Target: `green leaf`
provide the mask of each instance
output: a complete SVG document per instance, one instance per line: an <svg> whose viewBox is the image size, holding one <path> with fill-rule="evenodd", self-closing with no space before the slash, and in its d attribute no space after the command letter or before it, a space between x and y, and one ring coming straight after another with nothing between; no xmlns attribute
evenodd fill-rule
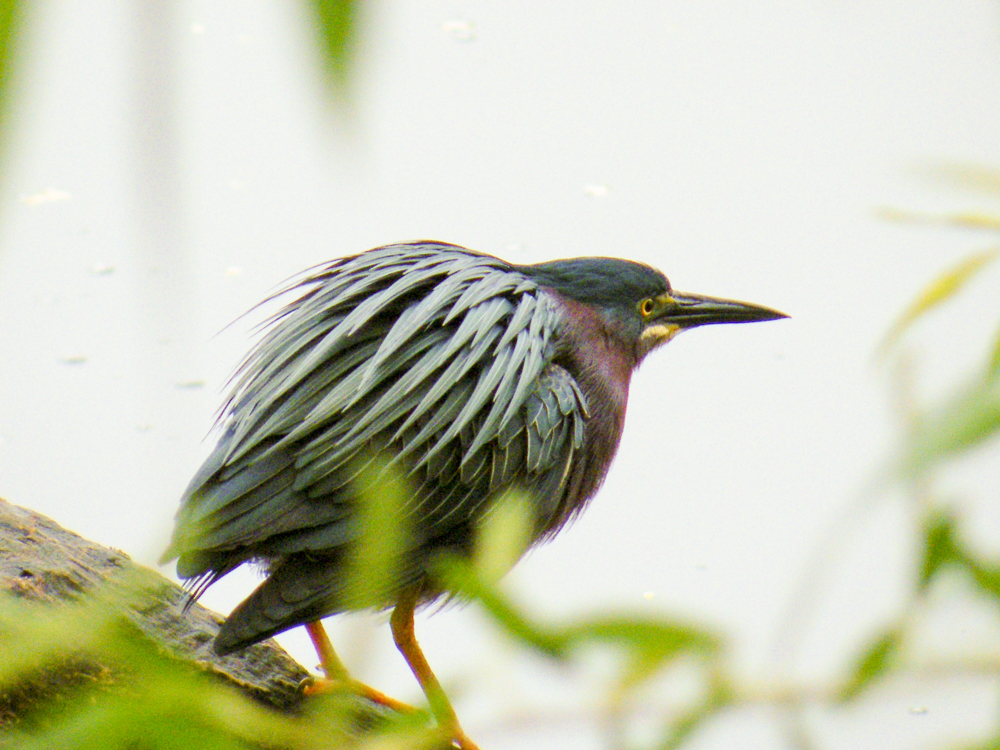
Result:
<svg viewBox="0 0 1000 750"><path fill-rule="evenodd" d="M893 658L897 652L902 638L902 630L897 627L893 627L875 639L862 654L856 663L846 684L841 691L840 697L844 702L854 699L870 686L878 678L882 676L889 670Z"/></svg>
<svg viewBox="0 0 1000 750"><path fill-rule="evenodd" d="M1000 599L1000 565L989 561L985 561L969 552L956 537L956 520L952 516L938 515L927 520L924 525L924 557L920 573L918 588L924 590L940 570L949 565L957 566L969 576L974 583L982 592L995 599Z"/></svg>
<svg viewBox="0 0 1000 750"><path fill-rule="evenodd" d="M628 662L622 681L624 686L632 686L645 679L676 657L684 653L696 653L700 655L713 655L720 650L720 641L715 635L701 629L664 620L638 616L605 616L569 625L562 632L562 637L570 649L586 644L600 644L613 646L624 650L628 656Z"/></svg>
<svg viewBox="0 0 1000 750"><path fill-rule="evenodd" d="M1000 566L992 563L986 563L968 554L965 561L973 580L979 589L991 597L1000 600Z"/></svg>
<svg viewBox="0 0 1000 750"><path fill-rule="evenodd" d="M4 729L4 747L32 748L117 748L140 747L152 749L285 747L298 750L342 747L348 731L345 712L318 723L315 716L290 718L267 709L195 665L182 662L166 654L122 614L132 603L127 586L117 592L111 586L73 603L50 604L19 600L10 595L0 595L0 668L3 684L0 697L6 699L13 694L29 697L16 708L17 723ZM65 669L78 663L94 665L99 670L91 680L77 680Z"/></svg>
<svg viewBox="0 0 1000 750"><path fill-rule="evenodd" d="M1000 230L1000 216L975 212L964 212L941 214L933 214L911 211L889 207L885 207L877 210L877 215L884 220L913 224L931 224L944 225L969 229Z"/></svg>
<svg viewBox="0 0 1000 750"><path fill-rule="evenodd" d="M926 588L936 574L946 565L950 563L961 562L963 557L954 539L955 525L955 519L950 516L942 515L936 515L925 520L923 524L924 552L919 578L918 587L922 590Z"/></svg>
<svg viewBox="0 0 1000 750"><path fill-rule="evenodd" d="M443 555L436 560L432 566L436 577L446 589L459 596L476 599L498 623L515 639L553 658L564 658L566 654L566 640L559 634L532 622L517 610L509 600L493 585L483 580L472 565L455 555Z"/></svg>
<svg viewBox="0 0 1000 750"><path fill-rule="evenodd" d="M631 686L644 679L681 653L715 654L720 647L718 637L703 630L673 622L643 617L612 616L598 617L557 628L547 627L534 622L519 611L492 583L484 578L477 569L460 557L452 555L439 557L434 566L436 576L447 589L460 596L476 599L508 634L522 643L553 658L564 659L573 650L587 644L605 644L624 650L627 662L622 679L623 686Z"/></svg>
<svg viewBox="0 0 1000 750"><path fill-rule="evenodd" d="M408 563L409 550L413 547L411 526L408 522L409 516L403 510L407 499L413 495L400 470L375 455L359 462L354 480L357 496L354 519L358 533L357 542L348 548L343 603L350 609L379 608L392 602Z"/></svg>
<svg viewBox="0 0 1000 750"><path fill-rule="evenodd" d="M732 705L735 695L730 685L725 680L715 680L707 697L701 702L680 716L668 726L664 739L656 745L657 750L676 750L682 746L687 738L693 734L701 725L718 713Z"/></svg>
<svg viewBox="0 0 1000 750"><path fill-rule="evenodd" d="M0 0L0 141L5 140L7 133L7 127L10 119L13 72L18 51L19 34L23 13L23 5L15 0Z"/></svg>
<svg viewBox="0 0 1000 750"><path fill-rule="evenodd" d="M938 276L928 285L921 292L889 330L879 348L881 356L885 355L898 341L907 328L926 313L942 304L956 294L973 278L1000 255L1000 247L976 253L964 259Z"/></svg>
<svg viewBox="0 0 1000 750"><path fill-rule="evenodd" d="M524 554L531 540L533 526L531 504L526 494L522 492L510 491L498 498L478 525L474 557L475 568L484 581L494 583L500 580Z"/></svg>
<svg viewBox="0 0 1000 750"><path fill-rule="evenodd" d="M312 0L313 11L317 24L325 68L336 95L341 96L346 93L349 81L354 41L359 13L357 0Z"/></svg>
<svg viewBox="0 0 1000 750"><path fill-rule="evenodd" d="M972 190L993 196L1000 197L1000 170L975 164L949 163L939 163L918 170L940 181L963 189Z"/></svg>
<svg viewBox="0 0 1000 750"><path fill-rule="evenodd" d="M941 461L978 446L1000 432L1000 377L988 375L974 382L940 407L918 418L904 448L901 469L904 474L914 476L924 474Z"/></svg>
<svg viewBox="0 0 1000 750"><path fill-rule="evenodd" d="M988 377L1000 377L1000 330L998 330L995 339L987 368L987 373Z"/></svg>

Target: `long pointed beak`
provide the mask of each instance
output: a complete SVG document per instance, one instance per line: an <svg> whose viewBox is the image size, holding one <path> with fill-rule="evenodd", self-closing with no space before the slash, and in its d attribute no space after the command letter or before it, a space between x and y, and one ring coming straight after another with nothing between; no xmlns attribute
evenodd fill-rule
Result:
<svg viewBox="0 0 1000 750"><path fill-rule="evenodd" d="M684 329L710 324L759 322L790 317L774 309L739 301L671 291L669 297L673 304L668 304L657 317L657 321L678 326Z"/></svg>

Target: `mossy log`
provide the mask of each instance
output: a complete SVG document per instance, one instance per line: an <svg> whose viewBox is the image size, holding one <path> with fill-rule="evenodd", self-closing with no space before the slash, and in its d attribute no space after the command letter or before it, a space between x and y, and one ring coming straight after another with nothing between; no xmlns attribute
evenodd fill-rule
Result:
<svg viewBox="0 0 1000 750"><path fill-rule="evenodd" d="M294 712L304 697L300 685L310 674L271 639L234 654L220 658L210 645L224 618L196 603L185 608L187 594L181 587L152 570L135 564L124 552L104 547L65 529L46 516L0 500L0 590L24 600L53 604L77 602L127 581L137 594L123 600L122 614L164 652L177 659L194 664L232 684L256 701L285 712ZM19 711L28 709L38 701L53 697L81 682L99 680L108 669L83 653L74 655L71 642L65 658L0 690L0 723L16 718ZM17 648L17 643L5 643L4 648Z"/></svg>

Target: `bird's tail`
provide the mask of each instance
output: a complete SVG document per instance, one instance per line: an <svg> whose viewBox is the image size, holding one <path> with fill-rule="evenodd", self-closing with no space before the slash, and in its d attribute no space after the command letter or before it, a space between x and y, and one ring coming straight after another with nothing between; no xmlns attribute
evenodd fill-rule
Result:
<svg viewBox="0 0 1000 750"><path fill-rule="evenodd" d="M268 578L245 600L233 611L222 626L214 641L214 650L221 655L229 654L298 625L314 621L342 610L338 604L343 590L337 576L338 562L331 558L307 558L292 556L273 569Z"/></svg>

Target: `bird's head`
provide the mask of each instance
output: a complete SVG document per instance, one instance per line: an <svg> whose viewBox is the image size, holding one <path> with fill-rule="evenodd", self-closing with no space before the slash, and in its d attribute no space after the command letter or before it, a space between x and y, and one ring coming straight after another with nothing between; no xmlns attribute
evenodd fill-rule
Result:
<svg viewBox="0 0 1000 750"><path fill-rule="evenodd" d="M681 331L708 324L757 322L785 318L785 314L769 308L739 301L674 291L663 273L645 264L611 258L589 257L553 261L519 268L541 285L548 287L565 297L597 310L606 322L608 331L618 340L619 344L630 348L637 364L653 349L666 343Z"/></svg>

